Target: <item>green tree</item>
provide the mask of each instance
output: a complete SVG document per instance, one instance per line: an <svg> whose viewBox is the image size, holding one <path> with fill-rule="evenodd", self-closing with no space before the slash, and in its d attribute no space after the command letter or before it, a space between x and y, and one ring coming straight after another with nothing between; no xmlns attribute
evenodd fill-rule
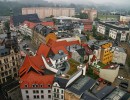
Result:
<svg viewBox="0 0 130 100"><path fill-rule="evenodd" d="M81 19L87 19L88 17L89 16L85 13L79 13L81 14L74 16Z"/></svg>
<svg viewBox="0 0 130 100"><path fill-rule="evenodd" d="M7 30L8 33L10 30L10 25L9 21L7 21L4 23L4 27L6 31Z"/></svg>
<svg viewBox="0 0 130 100"><path fill-rule="evenodd" d="M95 37L97 36L96 33L97 33L96 26L93 26L92 30L94 38Z"/></svg>

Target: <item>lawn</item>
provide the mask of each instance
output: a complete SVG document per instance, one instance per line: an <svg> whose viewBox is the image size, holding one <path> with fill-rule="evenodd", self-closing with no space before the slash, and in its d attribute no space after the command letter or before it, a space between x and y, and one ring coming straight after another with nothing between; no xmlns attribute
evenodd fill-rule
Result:
<svg viewBox="0 0 130 100"><path fill-rule="evenodd" d="M79 66L81 64L73 59L69 59L68 61L70 65L70 69L67 73L68 75L72 75L76 72L78 71L77 66Z"/></svg>
<svg viewBox="0 0 130 100"><path fill-rule="evenodd" d="M120 17L117 15L105 15L99 14L98 17L99 19L104 20L107 18L108 19L116 19L116 20Z"/></svg>
<svg viewBox="0 0 130 100"><path fill-rule="evenodd" d="M100 66L100 68L102 68L106 66L106 65L100 62L99 62L96 64Z"/></svg>

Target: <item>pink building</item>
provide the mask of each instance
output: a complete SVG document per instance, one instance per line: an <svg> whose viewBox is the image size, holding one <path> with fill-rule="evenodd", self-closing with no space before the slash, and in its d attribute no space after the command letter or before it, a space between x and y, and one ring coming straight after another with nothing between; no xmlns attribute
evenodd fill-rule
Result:
<svg viewBox="0 0 130 100"><path fill-rule="evenodd" d="M38 14L38 15L40 19L45 19L43 18L48 17L52 15L56 17L59 16L70 16L70 17L75 15L75 9L73 8L55 8L41 7L32 7L30 8L22 8L22 13L23 15L28 14L34 14L34 13Z"/></svg>
<svg viewBox="0 0 130 100"><path fill-rule="evenodd" d="M93 9L85 9L80 12L88 14L89 19L93 21L97 16L97 10Z"/></svg>

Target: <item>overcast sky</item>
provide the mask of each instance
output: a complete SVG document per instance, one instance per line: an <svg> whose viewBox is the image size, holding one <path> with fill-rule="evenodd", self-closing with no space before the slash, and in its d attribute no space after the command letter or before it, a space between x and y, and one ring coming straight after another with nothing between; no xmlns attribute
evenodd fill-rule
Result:
<svg viewBox="0 0 130 100"><path fill-rule="evenodd" d="M124 4L122 5L127 4L129 4L130 6L130 0L46 0L47 1L51 1L56 2L61 1L71 3L81 3L85 4L86 3L87 5L88 1L90 2L99 3L99 4L102 3L100 4L105 3L109 3L120 4Z"/></svg>

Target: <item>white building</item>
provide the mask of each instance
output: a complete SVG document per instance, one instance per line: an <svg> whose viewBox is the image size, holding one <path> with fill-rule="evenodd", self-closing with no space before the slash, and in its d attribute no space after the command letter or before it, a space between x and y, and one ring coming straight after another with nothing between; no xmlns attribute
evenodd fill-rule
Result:
<svg viewBox="0 0 130 100"><path fill-rule="evenodd" d="M127 56L127 55L124 49L120 47L113 47L113 51L114 51L113 55L113 59L112 62L119 64L125 65L126 60Z"/></svg>
<svg viewBox="0 0 130 100"><path fill-rule="evenodd" d="M120 16L120 22L126 22L126 23L130 22L130 16Z"/></svg>
<svg viewBox="0 0 130 100"><path fill-rule="evenodd" d="M106 29L106 27L104 25L98 24L97 28L97 32L101 34L105 35Z"/></svg>
<svg viewBox="0 0 130 100"><path fill-rule="evenodd" d="M110 37L115 40L118 39L120 41L127 41L128 36L130 32L128 31L130 30L126 30L122 31L124 30L119 30L111 28L109 32L109 37Z"/></svg>

